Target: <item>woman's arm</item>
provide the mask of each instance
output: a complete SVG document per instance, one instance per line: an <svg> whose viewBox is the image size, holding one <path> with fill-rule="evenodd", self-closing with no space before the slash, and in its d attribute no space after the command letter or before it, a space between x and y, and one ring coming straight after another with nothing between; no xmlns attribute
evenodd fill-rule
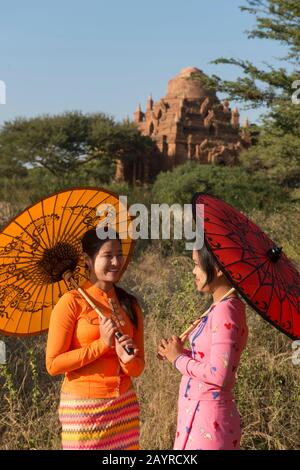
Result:
<svg viewBox="0 0 300 470"><path fill-rule="evenodd" d="M92 342L88 346L76 349L70 350L74 330L76 325L78 306L72 293L68 292L61 297L55 306L51 314L48 336L46 354L46 366L47 370L50 375L58 375L78 369L92 362L98 358L110 348L100 338Z"/></svg>
<svg viewBox="0 0 300 470"><path fill-rule="evenodd" d="M199 378L202 382L220 387L225 386L228 381L232 378L237 368L240 355L239 349L241 346L241 323L244 313L231 302L222 302L216 306L212 313L211 328L211 335L212 339L211 346L210 357L206 358L201 362L191 358L184 354L179 355L174 362L175 367L184 375L194 378Z"/></svg>

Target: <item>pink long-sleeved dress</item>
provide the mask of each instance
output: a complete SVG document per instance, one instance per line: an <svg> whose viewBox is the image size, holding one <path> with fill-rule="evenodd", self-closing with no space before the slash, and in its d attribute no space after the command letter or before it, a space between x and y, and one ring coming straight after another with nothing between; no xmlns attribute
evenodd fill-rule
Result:
<svg viewBox="0 0 300 470"><path fill-rule="evenodd" d="M232 393L235 382L241 354L246 345L248 334L244 303L238 298L231 297L223 300L217 304L213 305L198 327L193 331L189 338L191 349L178 356L174 364L181 373L182 377L179 393L177 427L174 449L187 450L230 450L239 449L241 434L240 417Z"/></svg>

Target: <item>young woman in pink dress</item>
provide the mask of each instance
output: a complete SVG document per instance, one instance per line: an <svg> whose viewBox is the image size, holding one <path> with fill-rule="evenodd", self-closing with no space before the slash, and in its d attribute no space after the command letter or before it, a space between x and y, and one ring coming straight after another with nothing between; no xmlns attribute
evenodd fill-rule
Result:
<svg viewBox="0 0 300 470"><path fill-rule="evenodd" d="M241 354L246 345L248 333L244 304L235 293L224 295L233 287L216 264L213 257L204 244L201 250L194 250L193 254L195 283L198 291L212 294L213 302L207 314L189 336L191 349L184 349L184 345L178 337L173 336L167 340L162 340L159 349L159 354L171 362L182 375L179 393L177 426L174 449L179 450L232 450L240 448L241 429L240 418L232 392L236 379L236 374L240 361Z"/></svg>

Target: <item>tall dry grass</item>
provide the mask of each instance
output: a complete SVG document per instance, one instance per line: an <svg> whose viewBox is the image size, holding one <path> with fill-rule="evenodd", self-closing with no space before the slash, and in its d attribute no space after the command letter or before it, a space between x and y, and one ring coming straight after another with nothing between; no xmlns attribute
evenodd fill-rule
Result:
<svg viewBox="0 0 300 470"><path fill-rule="evenodd" d="M138 296L145 312L145 335L146 367L143 375L135 382L141 406L141 444L143 449L172 449L175 432L177 398L180 375L169 365L156 359L157 345L161 337L174 333L180 333L188 323L206 309L210 301L195 292L190 258L186 256L171 256L164 258L154 246L139 256L138 260L132 262L125 275L122 284ZM255 313L247 309L248 322L250 333L247 347L242 357L235 393L243 424L242 449L300 449L300 367L292 364L292 341L266 323ZM8 351L8 364L0 367L0 449L60 449L60 431L57 413L61 378L49 378L44 365L44 353L46 337L42 336L25 339L5 338ZM288 255L300 266L299 239L299 213L292 212L283 214L273 214L267 218L259 212L253 214L253 218L275 238L282 242Z"/></svg>
<svg viewBox="0 0 300 470"><path fill-rule="evenodd" d="M156 283L150 288L138 265L132 266L127 278L136 279L136 293L142 296L146 313L146 366L144 374L137 382L137 389L142 403L142 447L148 449L170 449L175 435L176 407L180 375L169 364L156 360L157 345L161 337L183 331L189 321L207 308L207 298L199 297L195 292L191 274L192 264L186 257L174 257L161 260L158 255L150 252L143 258L143 265L148 271L150 281L156 279ZM273 328L247 307L247 315L249 330L248 345L242 356L241 365L239 369L235 395L240 413L242 417L243 432L241 445L243 449L300 449L300 367L292 364L292 341ZM159 279L154 275L160 273Z"/></svg>

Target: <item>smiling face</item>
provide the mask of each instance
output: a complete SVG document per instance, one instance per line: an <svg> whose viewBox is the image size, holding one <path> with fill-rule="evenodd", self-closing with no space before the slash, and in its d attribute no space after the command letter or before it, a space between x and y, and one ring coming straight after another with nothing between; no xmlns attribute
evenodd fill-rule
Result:
<svg viewBox="0 0 300 470"><path fill-rule="evenodd" d="M122 247L120 241L116 239L112 240L109 240L103 243L93 260L86 254L84 254L86 263L88 264L90 271L90 278L92 282L100 281L102 283L112 284L116 283L120 279L121 273L122 268L124 263L124 259L122 251Z"/></svg>

